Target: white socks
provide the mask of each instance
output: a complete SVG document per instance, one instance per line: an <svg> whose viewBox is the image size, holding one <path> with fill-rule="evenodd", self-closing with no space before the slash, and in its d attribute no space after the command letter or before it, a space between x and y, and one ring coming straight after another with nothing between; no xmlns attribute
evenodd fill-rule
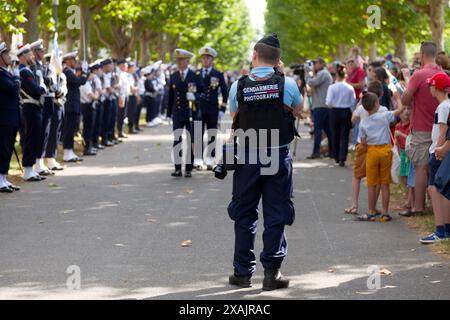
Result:
<svg viewBox="0 0 450 320"><path fill-rule="evenodd" d="M61 165L54 159L56 158L49 158L45 159L47 160L47 166L50 168L60 167Z"/></svg>
<svg viewBox="0 0 450 320"><path fill-rule="evenodd" d="M45 165L44 161L45 160L41 158L36 160L35 169L35 171L39 173L39 172L48 171L49 171L49 168Z"/></svg>
<svg viewBox="0 0 450 320"><path fill-rule="evenodd" d="M9 187L10 183L6 180L6 175L4 175L0 174L0 188Z"/></svg>
<svg viewBox="0 0 450 320"><path fill-rule="evenodd" d="M26 180L30 179L30 178L39 176L38 173L35 172L32 167L24 167L24 172L23 179Z"/></svg>
<svg viewBox="0 0 450 320"><path fill-rule="evenodd" d="M63 157L64 161L67 161L75 158L79 158L78 157L73 151L73 149L64 149L64 155Z"/></svg>

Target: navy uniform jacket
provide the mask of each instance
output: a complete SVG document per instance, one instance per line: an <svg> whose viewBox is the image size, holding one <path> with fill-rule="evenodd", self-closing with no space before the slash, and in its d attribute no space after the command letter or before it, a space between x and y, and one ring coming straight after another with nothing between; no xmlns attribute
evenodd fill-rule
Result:
<svg viewBox="0 0 450 320"><path fill-rule="evenodd" d="M225 81L223 73L213 68L212 68L208 76L204 77L202 73L205 70L203 69L198 70L197 73L201 80L203 85L203 89L200 100L200 107L203 114L217 115L219 111L219 91L220 90L224 102L228 101L228 88ZM224 107L220 109L221 111L226 112Z"/></svg>
<svg viewBox="0 0 450 320"><path fill-rule="evenodd" d="M200 100L200 95L202 91L202 86L201 79L196 73L189 69L187 73L186 77L184 81L181 80L181 76L179 71L173 73L170 78L169 99L167 114L168 117L176 117L180 121L189 121L189 103L187 99L186 95L188 91L188 84L191 83L195 84L196 88L196 92L194 94L196 98L196 105Z"/></svg>
<svg viewBox="0 0 450 320"><path fill-rule="evenodd" d="M66 67L63 71L65 75L67 80L66 80L68 92L66 98L67 99L65 105L64 112L68 112L79 113L81 112L80 87L86 83L87 79L84 75L79 77L76 75L72 69Z"/></svg>
<svg viewBox="0 0 450 320"><path fill-rule="evenodd" d="M13 75L4 68L0 68L0 125L19 127L20 125L20 79L16 76Z"/></svg>
<svg viewBox="0 0 450 320"><path fill-rule="evenodd" d="M27 100L29 96L30 97L35 100L38 101L42 98L40 97L45 94L45 89L40 86L35 75L29 67L25 65L21 64L19 67L20 73L21 86L21 90L26 93L26 95L22 93L21 95L23 99ZM43 106L38 103L37 104L31 103L39 108ZM24 101L23 104L27 104L30 102Z"/></svg>

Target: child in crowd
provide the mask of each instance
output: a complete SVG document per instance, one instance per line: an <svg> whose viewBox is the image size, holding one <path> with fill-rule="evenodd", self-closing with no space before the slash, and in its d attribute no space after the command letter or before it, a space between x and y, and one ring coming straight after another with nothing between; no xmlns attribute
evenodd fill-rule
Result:
<svg viewBox="0 0 450 320"><path fill-rule="evenodd" d="M362 100L362 104L364 108L370 115L360 122L361 144L367 145L366 171L367 183L368 187L369 213L357 217L359 221L378 221L386 222L393 219L389 214L390 188L391 179L392 149L390 128L390 124L395 121L397 116L403 112L404 108L401 102L399 93L397 91L394 95L398 104L398 108L394 111L379 112L380 105L379 98L376 94L370 92L363 95ZM382 210L381 214L376 211L377 191L377 186L381 186L382 200Z"/></svg>
<svg viewBox="0 0 450 320"><path fill-rule="evenodd" d="M400 181L404 188L406 192L406 200L404 205L399 210L411 210L414 199L414 190L407 182L411 169L411 163L406 153L405 148L407 136L410 134L410 111L406 109L400 114L400 122L396 126L394 135L396 140L396 144L398 148L401 161L400 168Z"/></svg>
<svg viewBox="0 0 450 320"><path fill-rule="evenodd" d="M448 92L450 88L450 78L444 73L437 73L431 78L427 80L432 96L436 98L440 103L435 112L434 123L432 129L432 144L429 150L430 154L429 167L430 172L429 175L428 192L431 198L435 221L436 228L435 232L421 239L420 242L424 244L430 244L445 239L450 238L450 201L439 192L435 185L435 177L442 161L437 159L435 154L436 148L442 147L446 140L446 134L449 127L450 115L450 100L448 97Z"/></svg>
<svg viewBox="0 0 450 320"><path fill-rule="evenodd" d="M367 146L361 144L360 132L358 135L357 142L355 149L355 156L354 171L352 181L352 207L345 209L345 213L358 215L358 210L360 187L361 181L366 175L366 164ZM370 115L369 114L360 103L353 113L352 118L352 124L354 125L358 123ZM370 82L368 86L367 91L375 94L380 98L383 94L383 86L381 82L377 80L373 80L375 81ZM379 112L389 111L386 107L380 105ZM377 196L377 200L379 193L379 189L378 187Z"/></svg>

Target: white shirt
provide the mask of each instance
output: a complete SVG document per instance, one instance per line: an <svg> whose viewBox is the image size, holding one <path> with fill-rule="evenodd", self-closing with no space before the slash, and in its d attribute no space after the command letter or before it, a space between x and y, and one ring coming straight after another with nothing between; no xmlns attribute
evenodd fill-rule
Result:
<svg viewBox="0 0 450 320"><path fill-rule="evenodd" d="M383 145L390 144L391 142L390 123L395 121L394 111L387 111L385 112L377 112L374 114L370 115L362 120L361 121L359 129L361 134L361 139L366 137L367 145Z"/></svg>
<svg viewBox="0 0 450 320"><path fill-rule="evenodd" d="M339 81L329 86L327 93L326 99L326 103L329 107L342 109L349 108L353 108L356 103L356 99L355 92L352 86L347 83L348 82L343 81Z"/></svg>
<svg viewBox="0 0 450 320"><path fill-rule="evenodd" d="M203 79L205 76L206 71L209 75L211 73L212 67L208 67L210 68L202 68L202 75Z"/></svg>
<svg viewBox="0 0 450 320"><path fill-rule="evenodd" d="M364 108L361 104L359 104L353 114L359 117L359 122L361 122L361 121L369 116L369 114ZM389 110L386 107L382 106L380 106L380 107L378 111L379 112L385 112ZM359 130L358 132L357 143L361 143L361 131Z"/></svg>
<svg viewBox="0 0 450 320"><path fill-rule="evenodd" d="M179 72L180 72L181 79L184 80L185 80L186 77L189 69L187 68L183 71L180 70Z"/></svg>
<svg viewBox="0 0 450 320"><path fill-rule="evenodd" d="M119 76L119 95L124 99L130 94L130 90L129 73L127 72L120 71Z"/></svg>
<svg viewBox="0 0 450 320"><path fill-rule="evenodd" d="M439 137L439 124L447 124L450 119L449 120L450 112L450 99L447 99L440 103L435 112L434 123L433 122L432 133L432 143L429 149L429 153L432 154L436 151L437 144Z"/></svg>
<svg viewBox="0 0 450 320"><path fill-rule="evenodd" d="M88 104L93 102L92 96L94 93L91 81L87 81L84 85L80 87L80 95L81 103L84 104Z"/></svg>

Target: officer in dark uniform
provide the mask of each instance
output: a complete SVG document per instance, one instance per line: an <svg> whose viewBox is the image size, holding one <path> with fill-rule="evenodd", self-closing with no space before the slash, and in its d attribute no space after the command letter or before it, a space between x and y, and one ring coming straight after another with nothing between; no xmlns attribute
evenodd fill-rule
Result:
<svg viewBox="0 0 450 320"><path fill-rule="evenodd" d="M9 52L10 50L4 42L0 42L0 47L0 132L0 193L12 193L13 191L20 190L20 188L12 184L6 179L9 169L10 160L13 153L16 137L20 124L20 78L10 73L8 69L12 62Z"/></svg>
<svg viewBox="0 0 450 320"><path fill-rule="evenodd" d="M213 48L207 47L202 47L199 52L202 58L202 62L203 68L198 72L203 82L203 90L200 97L200 108L202 115L202 136L203 138L205 128L208 129L218 129L218 121L220 121L225 113L226 109L226 102L228 99L228 88L225 82L223 73L213 68L213 64L214 60L217 56L217 52ZM208 132L208 146L214 148L206 154L205 161L208 170L212 170L213 163L213 159L215 156L215 148L214 144L216 136ZM221 93L223 101L219 108L219 92Z"/></svg>
<svg viewBox="0 0 450 320"><path fill-rule="evenodd" d="M170 80L169 102L168 107L167 116L173 118L174 142L174 151L178 149L180 150L179 154L174 154L175 164L175 170L171 175L174 177L182 177L181 165L182 153L180 144L182 140L181 134L177 134L176 130L185 128L189 134L191 142L188 146L187 152L191 159L186 159L185 177L190 178L193 165L194 156L192 150L193 141L194 137L193 132L193 116L197 109L196 104L199 100L202 89L200 78L193 71L188 68L189 60L194 55L190 52L182 49L176 49L174 55L176 59L178 70L171 75Z"/></svg>
<svg viewBox="0 0 450 320"><path fill-rule="evenodd" d="M67 92L66 79L64 73L58 74L57 70L50 64L51 56L50 54L46 55L49 76L55 85L56 83L54 95L54 103L53 114L51 118L49 134L45 152L45 156L47 163L47 167L52 171L59 171L65 169L56 160L57 148L58 144L61 140L64 105L65 105Z"/></svg>
<svg viewBox="0 0 450 320"><path fill-rule="evenodd" d="M110 147L114 145L113 140L114 136L113 132L110 132L112 126L112 131L114 131L114 126L115 120L112 118L115 117L116 101L116 97L114 91L114 82L113 75L114 65L112 60L108 58L102 61L101 63L103 74L101 78L102 80L102 87L104 91L105 99L103 103L103 116L101 130L101 137L102 145L106 147Z"/></svg>
<svg viewBox="0 0 450 320"><path fill-rule="evenodd" d="M259 139L257 148L249 147L245 149L245 163L238 166L233 177L233 197L228 209L229 215L235 224L234 274L229 277L230 284L245 287L251 287L251 278L256 269L256 258L254 252L254 246L258 216L258 205L262 197L263 215L264 219L263 250L260 256L260 260L264 268L263 290L271 290L288 287L289 282L279 271L282 262L287 253L287 244L284 232L285 225L290 225L294 222L295 211L291 199L293 190L292 181L292 159L288 148L295 135L295 119L293 114L299 114L301 103L300 93L294 80L285 76L274 69L280 62L281 49L277 36L273 34L260 40L254 47L251 75L243 77L232 85L229 95L229 106L236 127L246 133L250 130L255 130L258 138L263 129L267 129L269 138L273 132L279 132L279 140L271 139L267 145L263 145ZM270 157L272 170L263 164L262 153ZM251 152L257 152L258 160L253 163L249 161Z"/></svg>
<svg viewBox="0 0 450 320"><path fill-rule="evenodd" d="M44 102L44 95L46 91L44 87L40 86L38 81L35 75L30 68L34 63L30 45L26 44L19 47L17 54L20 63L19 67L21 83L22 119L22 126L20 132L23 155L22 163L24 168L23 180L28 181L38 181L45 180L45 177L39 175L39 173L33 170L33 166L40 155L39 153L42 149L41 143L42 125L42 109Z"/></svg>
<svg viewBox="0 0 450 320"><path fill-rule="evenodd" d="M36 160L35 169L40 175L47 176L54 173L44 164L44 151L48 142L52 115L54 111L54 95L55 89L48 74L48 66L46 65L44 60L45 56L43 44L43 40L40 39L30 44L30 47L34 56L35 64L31 68L35 75L40 86L46 89L46 91L42 113L43 118L42 121L42 128L40 147L38 151L38 159Z"/></svg>
<svg viewBox="0 0 450 320"><path fill-rule="evenodd" d="M74 145L74 136L77 130L81 111L80 92L80 86L84 85L87 81L86 74L88 71L88 67L86 63L83 63L83 67L81 71L76 71L77 64L76 60L77 52L72 52L63 56L63 62L65 65L63 72L65 74L68 89L67 98L64 108L63 139L64 156L63 158L64 162L73 162L82 161L82 159L74 153L73 149ZM79 75L75 74L79 72Z"/></svg>

